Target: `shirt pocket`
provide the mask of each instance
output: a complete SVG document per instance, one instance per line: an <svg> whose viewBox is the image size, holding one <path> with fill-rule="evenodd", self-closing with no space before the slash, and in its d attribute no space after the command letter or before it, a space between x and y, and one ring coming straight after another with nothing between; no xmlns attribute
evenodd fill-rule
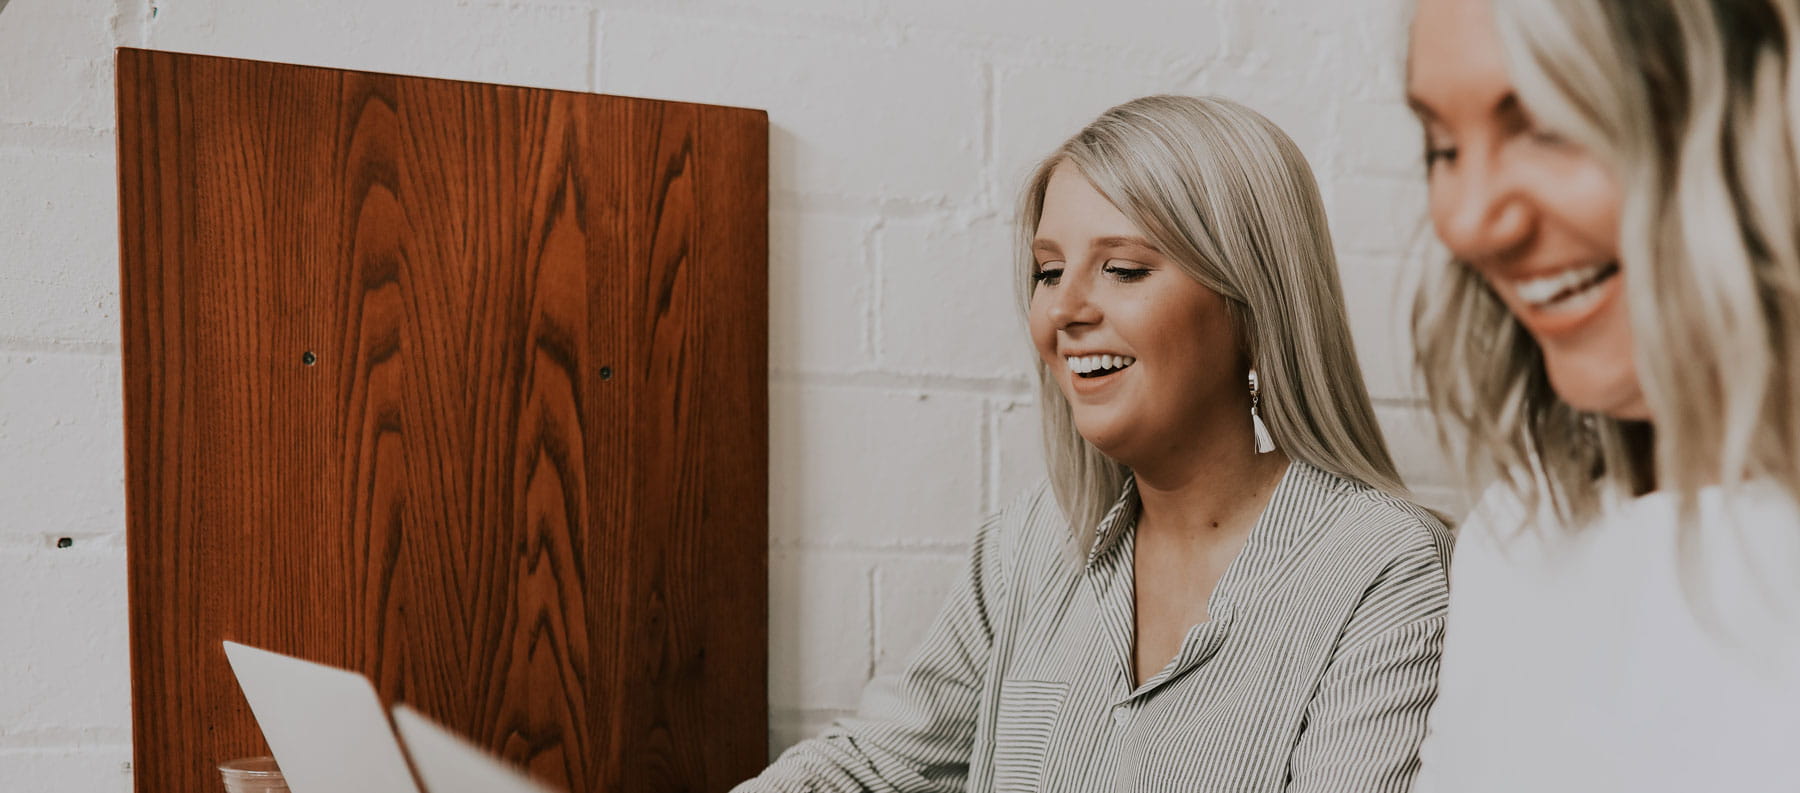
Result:
<svg viewBox="0 0 1800 793"><path fill-rule="evenodd" d="M1036 791L1047 759L1053 731L1071 686L1067 683L1024 680L1003 680L995 723L993 791Z"/></svg>

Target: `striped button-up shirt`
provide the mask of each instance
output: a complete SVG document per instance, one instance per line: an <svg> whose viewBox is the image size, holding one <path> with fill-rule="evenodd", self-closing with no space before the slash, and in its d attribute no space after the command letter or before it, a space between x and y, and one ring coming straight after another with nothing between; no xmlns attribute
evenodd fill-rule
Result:
<svg viewBox="0 0 1800 793"><path fill-rule="evenodd" d="M902 674L870 684L860 714L793 748L738 793L820 791L1405 791L1414 773L1427 712L1434 699L1446 608L1450 534L1429 512L1296 460L1207 603L1210 620L1192 627L1169 665L1142 685L1134 685L1134 532L1139 501L1130 483L1102 525L1084 565L1064 550L1071 529L1046 486L1040 486L984 525L973 543L970 565Z"/></svg>

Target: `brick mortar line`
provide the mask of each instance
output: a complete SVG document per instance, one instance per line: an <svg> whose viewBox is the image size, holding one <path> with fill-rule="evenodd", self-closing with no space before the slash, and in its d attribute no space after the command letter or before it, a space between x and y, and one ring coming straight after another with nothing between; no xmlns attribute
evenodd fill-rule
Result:
<svg viewBox="0 0 1800 793"><path fill-rule="evenodd" d="M114 150L114 129L110 127L96 127L12 121L0 121L0 152L11 155L19 153L38 153L58 156L91 155L110 153Z"/></svg>
<svg viewBox="0 0 1800 793"><path fill-rule="evenodd" d="M961 30L918 21L898 21L881 12L863 19L749 10L711 10L696 14L650 7L614 8L612 14L649 20L670 20L795 40L840 42L849 45L878 46L900 51L910 47L935 46L1015 59L1019 65L1051 65L1140 71L1159 70L1204 61L1223 60L1217 53L1198 58L1192 50L1143 46L1091 47L1066 37L1023 36L990 32Z"/></svg>
<svg viewBox="0 0 1800 793"><path fill-rule="evenodd" d="M90 726L86 727L46 727L10 733L0 733L0 749L17 750L68 749L70 748L87 749L114 746L131 746L130 728L107 726Z"/></svg>
<svg viewBox="0 0 1800 793"><path fill-rule="evenodd" d="M770 707L771 714L812 716L834 715L852 711L855 709L833 708L810 706L795 706L791 707Z"/></svg>
<svg viewBox="0 0 1800 793"><path fill-rule="evenodd" d="M597 9L589 9L587 13L588 29L586 74L586 88L591 93L598 93L601 82L600 70L604 32L605 12Z"/></svg>
<svg viewBox="0 0 1800 793"><path fill-rule="evenodd" d="M883 579L882 570L879 565L870 565L867 569L865 579L868 593L866 623L867 627L866 648L867 665L864 670L864 679L872 679L876 674L881 651L884 620L881 616L881 586Z"/></svg>
<svg viewBox="0 0 1800 793"><path fill-rule="evenodd" d="M987 204L985 196L954 198L947 195L903 196L871 194L837 193L826 191L771 189L770 204L772 212L821 215L846 219L911 220L942 220L947 223L962 223L998 216L999 210Z"/></svg>
<svg viewBox="0 0 1800 793"><path fill-rule="evenodd" d="M847 373L812 372L782 369L771 370L769 378L770 385L780 387L832 387L907 393L1005 397L1014 399L1031 397L1033 385L1023 378L1001 377L981 377L957 375L879 371Z"/></svg>
<svg viewBox="0 0 1800 793"><path fill-rule="evenodd" d="M876 555L902 558L955 557L968 553L968 543L938 540L896 541L892 544L880 545L842 541L784 540L771 540L768 548L771 552L794 553L815 552L852 555Z"/></svg>
<svg viewBox="0 0 1800 793"><path fill-rule="evenodd" d="M0 336L0 354L18 354L81 357L97 357L118 358L122 355L121 346L118 342L64 341L24 337Z"/></svg>

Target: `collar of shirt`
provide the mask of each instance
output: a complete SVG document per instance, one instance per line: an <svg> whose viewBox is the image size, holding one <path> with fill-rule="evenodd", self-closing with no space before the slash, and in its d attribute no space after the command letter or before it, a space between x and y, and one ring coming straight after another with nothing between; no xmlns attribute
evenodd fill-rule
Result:
<svg viewBox="0 0 1800 793"><path fill-rule="evenodd" d="M1133 687L1135 633L1134 532L1141 505L1134 477L1128 477L1118 498L1099 525L1082 574L1097 600L1104 629L1101 640L1110 646L1126 695L1122 703L1146 696L1168 682L1208 661L1222 646L1242 602L1255 596L1261 580L1280 566L1287 553L1320 524L1314 514L1344 483L1337 477L1295 460L1280 480L1237 557L1230 564L1208 600L1208 621L1191 626L1174 658L1163 669L1139 686Z"/></svg>
<svg viewBox="0 0 1800 793"><path fill-rule="evenodd" d="M1092 570L1097 560L1117 545L1120 535L1126 533L1135 523L1140 505L1134 475L1128 475L1118 498L1097 526L1094 539L1087 555L1085 569Z"/></svg>

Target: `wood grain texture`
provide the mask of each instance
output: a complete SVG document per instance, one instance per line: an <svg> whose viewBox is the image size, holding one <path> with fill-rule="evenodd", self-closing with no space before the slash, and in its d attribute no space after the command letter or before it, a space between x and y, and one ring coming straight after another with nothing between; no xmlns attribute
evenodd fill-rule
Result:
<svg viewBox="0 0 1800 793"><path fill-rule="evenodd" d="M117 59L135 776L138 793L215 790L215 762L265 750L217 643L228 638L366 672L386 698L413 704L569 792L722 790L761 768L766 747L767 475L767 118L757 111L343 71L124 49Z"/></svg>

